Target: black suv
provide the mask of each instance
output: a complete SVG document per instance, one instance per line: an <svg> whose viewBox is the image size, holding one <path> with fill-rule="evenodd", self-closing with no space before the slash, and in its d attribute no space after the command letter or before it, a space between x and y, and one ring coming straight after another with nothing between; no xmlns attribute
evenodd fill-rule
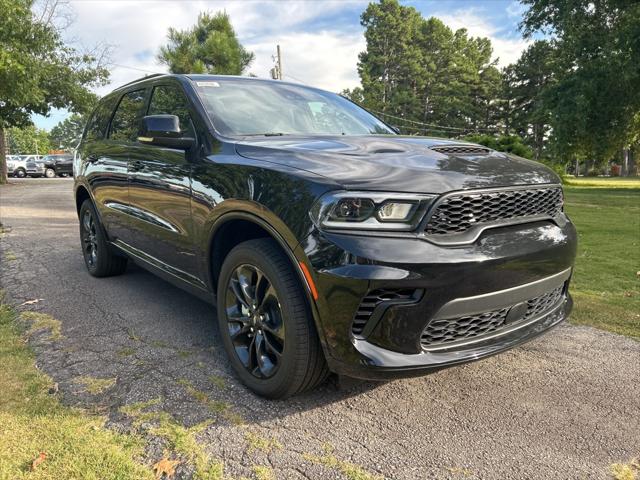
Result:
<svg viewBox="0 0 640 480"><path fill-rule="evenodd" d="M57 176L69 176L73 175L73 155L69 154L50 154L52 155L47 155L37 162L42 171L42 175L48 178L53 178Z"/></svg>
<svg viewBox="0 0 640 480"><path fill-rule="evenodd" d="M158 75L127 84L103 98L88 123L74 163L76 175L75 192L84 260L92 276L122 274L129 259L216 305L220 333L234 370L246 385L259 394L274 398L286 397L321 383L330 371L361 379L382 379L421 374L489 356L528 341L566 319L572 305L568 290L576 248L576 231L563 211L563 193L558 176L541 164L477 145L451 140L397 135L392 128L341 96L297 84L241 77L190 75Z"/></svg>

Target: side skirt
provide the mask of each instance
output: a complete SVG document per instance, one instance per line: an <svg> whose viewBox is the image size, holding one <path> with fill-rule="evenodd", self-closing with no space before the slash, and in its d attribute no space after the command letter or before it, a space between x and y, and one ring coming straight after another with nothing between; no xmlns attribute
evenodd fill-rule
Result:
<svg viewBox="0 0 640 480"><path fill-rule="evenodd" d="M203 281L181 270L177 269L135 248L120 240L116 240L110 244L117 250L121 252L141 267L177 287L193 295L210 304L215 305L215 294L207 288Z"/></svg>

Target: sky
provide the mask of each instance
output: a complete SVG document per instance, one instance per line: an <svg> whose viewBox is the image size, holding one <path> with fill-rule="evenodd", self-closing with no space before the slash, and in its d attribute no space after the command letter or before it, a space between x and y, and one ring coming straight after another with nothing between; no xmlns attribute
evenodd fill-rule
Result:
<svg viewBox="0 0 640 480"><path fill-rule="evenodd" d="M70 0L70 7L75 21L65 30L65 40L75 46L85 49L107 44L111 46L110 83L95 92L102 95L125 83L148 74L167 72L166 67L156 60L158 49L166 42L167 28L187 29L195 23L199 12L225 10L229 15L241 43L256 56L248 71L260 77L268 77L278 43L282 47L284 80L304 83L335 92L360 85L357 70L358 54L366 48L360 16L370 0L212 0ZM498 65L505 66L517 60L528 44L517 30L524 8L517 0L401 0L401 4L413 6L426 17L436 16L453 29L466 28L472 36L491 38ZM65 110L55 110L47 117L33 116L35 125L48 130L68 116Z"/></svg>

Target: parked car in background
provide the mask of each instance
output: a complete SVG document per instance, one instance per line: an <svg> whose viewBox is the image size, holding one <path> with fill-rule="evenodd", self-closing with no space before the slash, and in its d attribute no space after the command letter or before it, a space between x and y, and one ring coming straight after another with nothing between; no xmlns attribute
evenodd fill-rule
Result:
<svg viewBox="0 0 640 480"><path fill-rule="evenodd" d="M23 178L27 176L27 170L26 159L18 155L6 155L7 170L7 174L12 177Z"/></svg>
<svg viewBox="0 0 640 480"><path fill-rule="evenodd" d="M24 157L26 165L27 171L27 175L30 177L40 177L44 175L44 168L37 162L41 162L42 156L38 155L26 155L22 157Z"/></svg>
<svg viewBox="0 0 640 480"><path fill-rule="evenodd" d="M52 155L47 155L37 162L40 166L43 175L47 178L53 178L57 176L73 176L73 155L69 154L50 154Z"/></svg>
<svg viewBox="0 0 640 480"><path fill-rule="evenodd" d="M577 232L564 212L562 184L557 175L540 163L478 145L455 140L400 135L376 117L339 95L296 84L249 78L200 75L158 75L133 82L103 97L88 123L75 160L75 194L83 256L89 273L97 277L122 274L129 259L217 305L217 321L222 342L237 375L253 391L271 398L287 397L321 383L330 371L361 379L383 379L418 375L488 357L535 338L566 319L573 305L568 289L576 252Z"/></svg>

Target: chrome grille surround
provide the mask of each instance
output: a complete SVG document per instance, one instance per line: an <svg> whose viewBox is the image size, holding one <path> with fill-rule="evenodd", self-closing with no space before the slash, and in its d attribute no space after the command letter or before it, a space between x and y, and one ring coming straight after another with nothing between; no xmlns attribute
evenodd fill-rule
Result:
<svg viewBox="0 0 640 480"><path fill-rule="evenodd" d="M525 187L459 192L445 195L436 202L427 216L424 232L427 236L438 239L446 236L467 235L470 231L489 226L498 226L502 224L517 223L545 218L554 218L562 211L563 203L563 197L562 188L558 185L546 185L537 187Z"/></svg>
<svg viewBox="0 0 640 480"><path fill-rule="evenodd" d="M511 323L507 323L507 316L513 305L490 311L455 318L443 319L434 319L425 328L421 336L421 344L424 350L437 350L445 348L453 348L461 343L465 344L480 341L494 334L499 334L502 330L509 331L523 326L552 311L565 298L564 291L564 284L546 293L526 301L526 310L522 317Z"/></svg>

